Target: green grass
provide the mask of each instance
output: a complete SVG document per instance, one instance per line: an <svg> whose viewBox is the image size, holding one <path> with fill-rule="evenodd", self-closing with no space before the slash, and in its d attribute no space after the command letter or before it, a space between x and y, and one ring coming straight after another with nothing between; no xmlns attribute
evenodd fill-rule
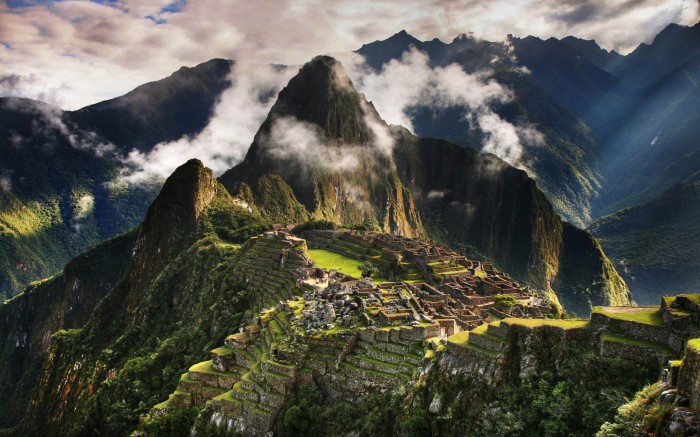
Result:
<svg viewBox="0 0 700 437"><path fill-rule="evenodd" d="M230 347L226 346L222 346L212 350L211 353L212 353L219 356L228 356L234 354L234 349Z"/></svg>
<svg viewBox="0 0 700 437"><path fill-rule="evenodd" d="M671 349L664 345L643 340L606 334L603 335L603 340L609 342L624 344L632 346L643 347L643 348L655 350L667 355L677 355Z"/></svg>
<svg viewBox="0 0 700 437"><path fill-rule="evenodd" d="M659 307L637 307L633 308L628 312L617 312L607 311L602 307L595 307L592 313L602 314L612 319L636 322L656 326L663 326L663 319L659 312Z"/></svg>
<svg viewBox="0 0 700 437"><path fill-rule="evenodd" d="M501 323L505 323L511 325L519 325L533 328L541 326L549 326L567 329L586 328L589 324L589 320L573 320L565 319L567 320L557 319L530 319L508 318L502 320Z"/></svg>
<svg viewBox="0 0 700 437"><path fill-rule="evenodd" d="M207 361L201 362L190 367L189 371L202 373L206 373L225 376L233 376L237 378L238 374L234 372L224 372L220 371L213 367L211 360Z"/></svg>
<svg viewBox="0 0 700 437"><path fill-rule="evenodd" d="M359 278L361 275L360 271L357 267L364 262L338 253L323 249L308 249L307 252L310 258L315 262L317 266L323 269L328 270L334 269L351 276ZM375 283L387 282L387 279L379 276L373 277Z"/></svg>
<svg viewBox="0 0 700 437"><path fill-rule="evenodd" d="M465 348L472 349L491 356L496 357L501 355L501 353L499 352L493 351L474 344L472 343L468 343L468 342L462 346L467 347Z"/></svg>
<svg viewBox="0 0 700 437"><path fill-rule="evenodd" d="M683 297L689 300L695 304L698 305L700 305L700 294L681 294L676 297Z"/></svg>
<svg viewBox="0 0 700 437"><path fill-rule="evenodd" d="M448 341L455 344L460 346L464 346L467 344L469 337L469 331L463 331L458 333L451 335L453 336L448 337Z"/></svg>
<svg viewBox="0 0 700 437"><path fill-rule="evenodd" d="M694 338L696 339L692 339L688 340L687 345L687 349L691 349L695 352L700 352L700 338Z"/></svg>
<svg viewBox="0 0 700 437"><path fill-rule="evenodd" d="M222 394L213 398L213 399L217 400L230 402L238 405L243 404L243 401L237 398L233 397L233 390L228 391Z"/></svg>
<svg viewBox="0 0 700 437"><path fill-rule="evenodd" d="M172 395L170 395L168 399L160 403L155 405L153 408L154 410L157 409L164 409L168 407L170 402L172 398Z"/></svg>
<svg viewBox="0 0 700 437"><path fill-rule="evenodd" d="M308 254L318 267L328 270L335 269L343 273L358 277L360 276L360 272L357 267L364 262L334 252L322 249L309 249Z"/></svg>
<svg viewBox="0 0 700 437"><path fill-rule="evenodd" d="M487 332L489 324L483 324L470 331L474 334L479 335L488 339L492 341L502 343L506 341L504 338L491 334Z"/></svg>

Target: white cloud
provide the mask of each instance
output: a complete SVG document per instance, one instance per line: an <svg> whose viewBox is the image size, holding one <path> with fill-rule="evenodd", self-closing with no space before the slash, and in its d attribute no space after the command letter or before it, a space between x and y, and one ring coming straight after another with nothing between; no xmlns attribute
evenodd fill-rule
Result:
<svg viewBox="0 0 700 437"><path fill-rule="evenodd" d="M334 145L328 142L317 125L304 122L292 117L283 117L274 120L268 136L262 140L264 148L273 156L279 159L295 161L308 169L319 169L339 171L350 171L356 168L359 163L358 159L362 154L362 150L359 146L345 145Z"/></svg>
<svg viewBox="0 0 700 437"><path fill-rule="evenodd" d="M74 220L81 220L85 218L93 211L95 199L91 194L85 194L78 198L75 205L74 216Z"/></svg>
<svg viewBox="0 0 700 437"><path fill-rule="evenodd" d="M344 0L332 2L317 0L262 0L253 2L201 0L187 2L178 13L160 12L171 1L153 1L120 0L112 5L83 1L63 1L25 7L0 6L0 70L36 81L22 90L25 96L36 98L47 89L56 90L55 100L70 110L122 94L143 83L165 77L183 65L195 65L215 57L242 59L252 63L302 64L317 54L355 50L364 43L386 38L403 28L423 41L437 37L448 41L460 33L471 31L485 39L500 41L509 33L519 36L563 37L571 34L586 38L594 38L606 48L629 51L642 41L648 41L669 22L693 24L698 20L698 4L692 0L641 0L632 2L535 0L456 1L452 0Z"/></svg>
<svg viewBox="0 0 700 437"><path fill-rule="evenodd" d="M522 156L524 146L536 146L544 144L544 137L533 125L522 122L514 124L504 120L492 110L493 105L511 101L513 97L511 91L490 77L490 72L486 71L468 74L457 64L451 64L445 67L431 67L428 56L414 48L403 54L401 59L391 61L384 65L379 73L368 68L361 56L354 54L343 54L344 63L355 85L374 105L379 113L388 123L402 125L413 131L410 111L417 106L426 106L443 109L453 107L464 108L465 116L473 128L479 128L484 134L483 151L494 154L512 164L517 164Z"/></svg>
<svg viewBox="0 0 700 437"><path fill-rule="evenodd" d="M12 182L10 176L6 174L3 174L0 178L0 189L5 193L10 193L12 189Z"/></svg>
<svg viewBox="0 0 700 437"><path fill-rule="evenodd" d="M258 130L276 99L276 95L296 71L296 68L278 68L267 65L249 65L237 63L232 70L230 79L233 85L222 94L205 129L194 137L185 137L173 142L157 144L148 154L133 149L123 160L129 169L121 176L124 181L130 183L139 183L148 181L154 178L164 178L171 174L177 167L191 158L198 158L217 175L232 167L243 159Z"/></svg>
<svg viewBox="0 0 700 437"><path fill-rule="evenodd" d="M36 137L55 140L58 134L67 140L72 147L82 150L89 151L100 157L114 154L116 150L114 145L99 138L95 132L78 129L71 124L64 121L62 111L56 107L28 100L15 99L3 102L6 108L34 114L38 116L32 123L32 134ZM15 148L19 148L24 140L18 133L13 132L10 138L10 142ZM50 142L45 147L53 147Z"/></svg>

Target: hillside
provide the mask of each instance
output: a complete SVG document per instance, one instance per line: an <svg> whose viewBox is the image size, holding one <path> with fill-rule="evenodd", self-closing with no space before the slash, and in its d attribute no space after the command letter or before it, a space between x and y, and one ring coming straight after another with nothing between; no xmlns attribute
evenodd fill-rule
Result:
<svg viewBox="0 0 700 437"><path fill-rule="evenodd" d="M166 78L142 85L122 96L95 104L69 113L69 118L83 129L95 132L125 152L129 152L134 148L141 151L150 151L156 144L177 140L184 136L192 136L203 130L208 123L221 93L232 85L229 76L235 64L233 60L213 59L193 67L183 67Z"/></svg>
<svg viewBox="0 0 700 437"><path fill-rule="evenodd" d="M602 92L591 90L596 77L604 77L608 89L615 83L614 78L584 60L579 62L580 66L570 63L572 55L556 57L529 41L542 42L534 38L522 40L512 39L513 51L506 45L460 35L450 43L443 43L438 40L421 42L402 31L386 40L363 45L357 52L364 57L367 64L379 72L389 62L399 60L413 47L427 54L434 69L456 64L465 72L471 74L485 74L512 92L512 98L507 102L493 105L494 113L507 122L522 126L535 126L545 139L540 143L521 138L523 153L517 164L535 178L559 214L580 227L592 219L591 201L597 196L602 184L597 168L598 143L585 118L567 105L573 101L583 105ZM480 150L485 146L487 134L465 116L473 110L462 105L434 105L419 102L406 110L417 136L446 139L456 144ZM610 110L600 101L596 110L603 112ZM528 67L528 73L519 69L519 64ZM558 71L559 66L566 66L566 71ZM598 76L588 77L593 70Z"/></svg>
<svg viewBox="0 0 700 437"><path fill-rule="evenodd" d="M151 435L186 435L194 425L198 433L239 433L254 435L273 430L281 435L341 433L360 428L363 435L426 434L452 435L465 427L477 427L487 434L548 429L553 433L590 434L615 420L615 410L660 372L660 363L682 356L686 337L699 335L687 321L700 314L697 309L675 309L674 299L665 299L661 308L604 307L594 309L591 320L556 320L561 313L555 296L522 285L491 263L464 256L443 245L398 235L352 230L269 231L269 222L231 195L198 160L190 160L168 178L140 228L106 242L72 261L59 276L35 285L0 307L0 362L6 363L0 376L8 401L0 405L3 435L82 435L88 433L123 435L135 430ZM589 234L563 224L564 251L561 271L574 272L567 262L585 270L588 261L579 254L599 255L585 247L598 244ZM452 159L479 159L477 154L453 145L435 143L424 150L449 149ZM397 146L397 158L421 145L404 131L405 141ZM491 162L512 178L525 176L500 161ZM365 260L379 268L370 277L358 278ZM483 421L488 409L495 420ZM493 190L485 181L481 190ZM533 191L534 184L520 184Z"/></svg>
<svg viewBox="0 0 700 437"><path fill-rule="evenodd" d="M700 231L697 224L700 213L700 184L696 183L677 184L655 199L601 218L594 223L590 230L606 248L606 253L616 261L616 267L634 293L634 300L640 304L650 304L656 300L660 292L687 293L698 293L700 281Z"/></svg>
<svg viewBox="0 0 700 437"><path fill-rule="evenodd" d="M95 143L89 133L71 125L65 112L40 102L14 98L1 98L0 106L0 153L3 158L0 167L2 186L0 193L0 299L11 296L33 281L54 275L74 256L103 240L121 233L138 224L155 194L156 186L130 187L113 182L121 165L110 157L106 144Z"/></svg>

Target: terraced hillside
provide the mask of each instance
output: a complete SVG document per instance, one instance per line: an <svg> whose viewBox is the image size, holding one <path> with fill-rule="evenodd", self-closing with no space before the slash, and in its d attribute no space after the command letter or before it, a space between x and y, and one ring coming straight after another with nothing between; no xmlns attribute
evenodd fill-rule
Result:
<svg viewBox="0 0 700 437"><path fill-rule="evenodd" d="M223 345L211 351L211 359L191 366L168 399L153 408L145 423L157 423L180 409L195 408L202 411L194 425L197 430L214 424L220 431L256 435L278 427L300 385L317 384L334 399L361 398L372 392L411 392L420 389L422 376L435 366L465 375L474 375L483 383L498 385L510 378L511 363L517 363L519 377L525 378L549 363L550 355L543 357L533 350L536 344L548 344L555 349L593 343L596 360L621 360L655 373L683 355L684 339L699 335L699 331L680 327L678 320L693 316L688 312L668 309L673 301L667 300L664 308L624 307L598 307L591 320L565 320L544 318L543 314L528 313L524 319L486 308L474 324L462 323L461 318L445 319L428 309L436 302L443 301L439 294L423 293L432 286L408 281L374 283L372 278L356 278L337 271L320 268L313 262L314 251L325 250L352 259L367 260L386 259L387 252L369 243L371 236L385 242L402 242L406 251L414 240L340 231L315 232L308 236L309 246L325 246L329 249L307 249L307 241L284 232L269 232L246 243L240 270L249 286L259 297L237 333L228 336ZM455 261L431 259L432 272L444 279L471 275L470 269ZM455 296L444 300L444 304L459 307ZM491 272L480 270L479 277L490 276ZM409 264L419 265L414 258Z"/></svg>

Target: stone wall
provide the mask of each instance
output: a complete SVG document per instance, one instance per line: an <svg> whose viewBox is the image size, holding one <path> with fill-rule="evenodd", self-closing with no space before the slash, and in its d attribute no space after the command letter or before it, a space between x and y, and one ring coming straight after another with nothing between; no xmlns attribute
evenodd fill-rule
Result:
<svg viewBox="0 0 700 437"><path fill-rule="evenodd" d="M691 408L697 409L700 408L700 339L696 339L688 342L685 352L685 356L679 372L677 386L680 395L685 397L689 400Z"/></svg>
<svg viewBox="0 0 700 437"><path fill-rule="evenodd" d="M605 341L601 345L601 356L607 358L620 358L635 362L650 368L656 367L660 368L668 357L661 352L657 350L638 345L619 342Z"/></svg>
<svg viewBox="0 0 700 437"><path fill-rule="evenodd" d="M611 318L603 314L593 313L591 316L591 327L595 330L602 328L607 332L613 334L647 341L664 345L681 355L685 344L685 337L672 332L667 326L658 326L642 323Z"/></svg>

